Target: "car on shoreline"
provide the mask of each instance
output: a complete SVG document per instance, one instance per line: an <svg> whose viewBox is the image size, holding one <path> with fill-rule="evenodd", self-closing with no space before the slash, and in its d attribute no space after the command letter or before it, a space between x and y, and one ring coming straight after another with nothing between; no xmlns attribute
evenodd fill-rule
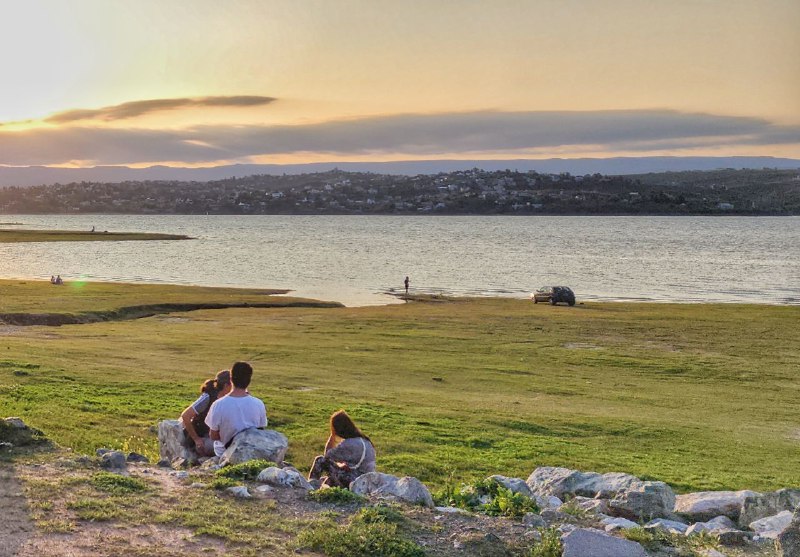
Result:
<svg viewBox="0 0 800 557"><path fill-rule="evenodd" d="M556 305L558 303L566 303L570 306L575 306L575 296L573 292L569 287L563 286L546 286L537 290L531 294L531 298L534 303L544 302L548 302L552 305Z"/></svg>

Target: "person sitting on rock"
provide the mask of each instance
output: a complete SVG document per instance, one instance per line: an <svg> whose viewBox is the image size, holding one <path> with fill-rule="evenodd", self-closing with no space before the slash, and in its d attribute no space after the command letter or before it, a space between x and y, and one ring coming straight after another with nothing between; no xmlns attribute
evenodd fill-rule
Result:
<svg viewBox="0 0 800 557"><path fill-rule="evenodd" d="M264 428L267 424L266 408L263 402L249 393L248 388L252 378L253 369L248 362L235 362L231 369L231 379L233 387L228 395L215 401L211 406L205 421L210 430L210 438L215 441L214 448L216 456L221 456L224 451L231 443L236 435L245 430L253 428Z"/></svg>
<svg viewBox="0 0 800 557"><path fill-rule="evenodd" d="M199 457L214 456L213 441L209 436L209 428L206 424L205 420L212 404L218 399L223 397L231 391L230 370L221 370L213 379L209 379L202 384L200 397L183 411L181 416L188 446L192 446Z"/></svg>
<svg viewBox="0 0 800 557"><path fill-rule="evenodd" d="M350 483L363 474L376 471L376 453L370 438L360 431L349 416L344 410L339 410L330 417L330 435L325 445L324 454L316 457L309 475L309 480L322 480L323 484L332 487L349 487Z"/></svg>

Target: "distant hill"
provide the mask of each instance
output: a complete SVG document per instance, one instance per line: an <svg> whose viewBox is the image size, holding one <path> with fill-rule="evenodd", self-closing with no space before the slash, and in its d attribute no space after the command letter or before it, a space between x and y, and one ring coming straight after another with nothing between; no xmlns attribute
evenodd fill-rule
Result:
<svg viewBox="0 0 800 557"><path fill-rule="evenodd" d="M691 170L742 169L800 169L800 160L768 157L644 157L634 158L619 157L613 158L487 160L449 160L378 162L336 162L281 165L273 164L240 164L203 168L155 166L144 168L131 168L123 166L103 166L75 169L38 166L28 167L0 167L0 186L25 186L77 182L111 182L161 180L191 181L202 182L261 174L279 175L323 172L337 168L344 171L404 175L432 174L477 168L488 171L502 170L533 171L541 173L553 173L622 175Z"/></svg>

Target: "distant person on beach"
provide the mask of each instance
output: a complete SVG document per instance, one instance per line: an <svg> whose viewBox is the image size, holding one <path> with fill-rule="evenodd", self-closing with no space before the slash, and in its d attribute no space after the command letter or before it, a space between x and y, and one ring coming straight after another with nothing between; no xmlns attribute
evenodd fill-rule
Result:
<svg viewBox="0 0 800 557"><path fill-rule="evenodd" d="M349 416L344 410L339 410L330 417L330 434L325 446L324 454L316 457L309 475L309 480L321 480L324 485L347 488L353 480L366 473L376 471L376 453L370 438L360 431Z"/></svg>
<svg viewBox="0 0 800 557"><path fill-rule="evenodd" d="M91 233L94 233L95 231L95 227L93 224L91 231Z"/></svg>
<svg viewBox="0 0 800 557"><path fill-rule="evenodd" d="M199 457L214 456L213 441L209 436L209 427L204 423L211 406L215 401L227 395L231 390L231 378L229 370L222 370L216 374L215 378L206 380L201 386L199 398L183 411L181 418L186 436L187 446L192 446Z"/></svg>
<svg viewBox="0 0 800 557"><path fill-rule="evenodd" d="M404 281L405 291L405 296L408 297L410 280L408 276L406 276Z"/></svg>
<svg viewBox="0 0 800 557"><path fill-rule="evenodd" d="M205 421L210 430L210 437L214 442L214 451L217 456L221 456L237 434L245 430L253 428L264 428L267 424L266 408L261 400L249 394L248 387L251 381L253 372L252 366L246 362L235 362L231 369L231 380L233 387L228 395L215 401L211 406Z"/></svg>
<svg viewBox="0 0 800 557"><path fill-rule="evenodd" d="M50 282L51 284L55 284L56 282L56 277L51 275Z"/></svg>
<svg viewBox="0 0 800 557"><path fill-rule="evenodd" d="M62 285L63 283L63 279L59 276L61 275L57 275L54 281L54 284L58 285Z"/></svg>

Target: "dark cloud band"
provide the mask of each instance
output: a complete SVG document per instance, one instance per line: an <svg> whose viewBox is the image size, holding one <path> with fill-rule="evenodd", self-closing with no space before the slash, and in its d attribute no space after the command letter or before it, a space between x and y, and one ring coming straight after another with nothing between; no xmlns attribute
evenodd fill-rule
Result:
<svg viewBox="0 0 800 557"><path fill-rule="evenodd" d="M87 120L111 121L134 118L155 112L196 107L246 107L264 105L275 101L275 98L262 96L208 96L210 97L190 98L156 99L129 102L97 109L79 109L60 112L52 115L45 120L46 122L61 124Z"/></svg>
<svg viewBox="0 0 800 557"><path fill-rule="evenodd" d="M398 115L297 126L202 126L184 130L158 130L69 127L0 132L0 165L42 165L63 163L75 160L92 161L96 164L125 164L176 161L195 163L236 160L259 155L276 155L308 152L339 155L392 154L423 155L487 152L508 152L576 146L608 151L629 150L644 152L656 150L694 148L699 146L800 145L800 126L779 126L762 119L669 111L632 110L628 111L561 112L483 112L424 115Z"/></svg>

